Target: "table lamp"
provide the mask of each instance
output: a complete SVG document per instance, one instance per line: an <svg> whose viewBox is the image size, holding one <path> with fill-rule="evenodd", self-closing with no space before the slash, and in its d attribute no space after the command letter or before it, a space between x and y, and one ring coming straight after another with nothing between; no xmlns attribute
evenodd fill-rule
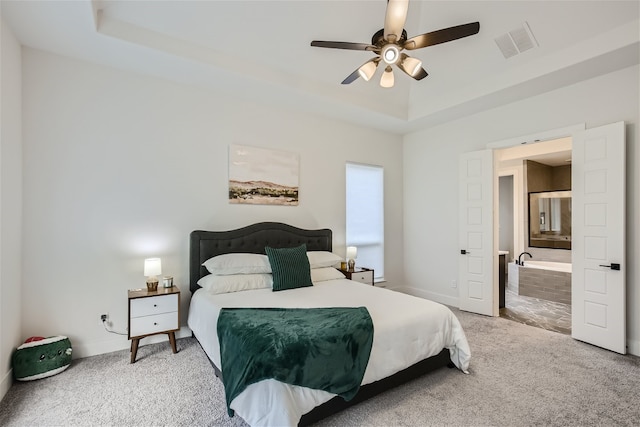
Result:
<svg viewBox="0 0 640 427"><path fill-rule="evenodd" d="M148 276L146 283L148 291L156 291L159 281L157 277L159 275L161 275L161 258L150 258L144 260L144 276Z"/></svg>
<svg viewBox="0 0 640 427"><path fill-rule="evenodd" d="M355 260L357 257L357 248L354 246L348 246L346 250L346 257L348 261L348 269L349 271L353 271L355 267Z"/></svg>

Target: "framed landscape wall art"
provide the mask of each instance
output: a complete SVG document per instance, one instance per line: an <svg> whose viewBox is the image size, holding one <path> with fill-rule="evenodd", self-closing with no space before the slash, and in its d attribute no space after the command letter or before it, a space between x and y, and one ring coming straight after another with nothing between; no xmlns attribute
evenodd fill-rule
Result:
<svg viewBox="0 0 640 427"><path fill-rule="evenodd" d="M232 144L229 149L229 202L233 204L258 204L298 206L298 195L299 155L296 153Z"/></svg>

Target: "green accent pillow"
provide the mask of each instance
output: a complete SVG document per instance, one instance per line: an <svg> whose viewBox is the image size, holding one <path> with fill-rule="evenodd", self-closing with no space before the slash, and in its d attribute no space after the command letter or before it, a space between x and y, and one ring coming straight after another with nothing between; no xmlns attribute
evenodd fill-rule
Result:
<svg viewBox="0 0 640 427"><path fill-rule="evenodd" d="M268 257L271 267L273 279L273 291L277 291L305 287L313 286L311 279L309 260L306 253L306 244L300 246L291 248L277 248L265 247L265 251Z"/></svg>

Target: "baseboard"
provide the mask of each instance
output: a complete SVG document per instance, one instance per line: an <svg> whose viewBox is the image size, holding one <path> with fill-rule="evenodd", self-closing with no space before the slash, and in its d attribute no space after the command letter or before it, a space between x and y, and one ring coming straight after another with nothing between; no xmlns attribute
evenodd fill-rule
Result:
<svg viewBox="0 0 640 427"><path fill-rule="evenodd" d="M2 379L0 383L0 400L2 400L12 385L13 383L13 373L12 369L9 369L9 370Z"/></svg>
<svg viewBox="0 0 640 427"><path fill-rule="evenodd" d="M430 300L452 307L458 308L459 306L458 298L431 292L416 288L403 286L399 287L389 288L389 289ZM640 340L633 340L627 339L627 353L636 356L640 356Z"/></svg>
<svg viewBox="0 0 640 427"><path fill-rule="evenodd" d="M115 338L98 342L84 343L77 343L72 341L73 353L73 359L83 358L112 352L127 349L129 349L131 341L125 336L119 336ZM144 345L166 341L168 341L168 337L165 333L148 337L147 337L140 341L140 346ZM187 326L183 326L175 334L177 339L191 336L192 334L191 330Z"/></svg>
<svg viewBox="0 0 640 427"><path fill-rule="evenodd" d="M440 303L449 306L455 307L459 307L459 302L458 297L454 297L450 296L427 291L418 288L403 286L399 286L401 287L392 288L393 290L426 299Z"/></svg>

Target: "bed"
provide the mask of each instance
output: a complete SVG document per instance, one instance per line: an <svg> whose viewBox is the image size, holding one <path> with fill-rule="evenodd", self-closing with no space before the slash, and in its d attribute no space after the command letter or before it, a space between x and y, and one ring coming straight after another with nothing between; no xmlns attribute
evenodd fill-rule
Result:
<svg viewBox="0 0 640 427"><path fill-rule="evenodd" d="M193 231L190 237L190 288L192 295L188 319L188 325L211 362L218 377L223 378L225 369L221 369L221 346L219 342L217 324L222 312L245 308L321 309L325 307L366 307L373 323L373 342L361 385L356 395L348 401L333 393L269 379L251 384L228 404L232 411L253 426L268 425L308 425L397 385L401 384L427 372L446 366L455 367L467 373L471 352L459 321L447 307L430 301L334 276L313 275L313 286L304 287L276 292L264 287L233 292L211 292L209 287L202 288L198 283L211 275L204 262L226 254L265 254L265 248L289 248L305 245L307 251L321 254L332 252L332 233L330 229L308 230L277 222L262 222L238 229L226 231ZM321 271L311 263L311 273Z"/></svg>

